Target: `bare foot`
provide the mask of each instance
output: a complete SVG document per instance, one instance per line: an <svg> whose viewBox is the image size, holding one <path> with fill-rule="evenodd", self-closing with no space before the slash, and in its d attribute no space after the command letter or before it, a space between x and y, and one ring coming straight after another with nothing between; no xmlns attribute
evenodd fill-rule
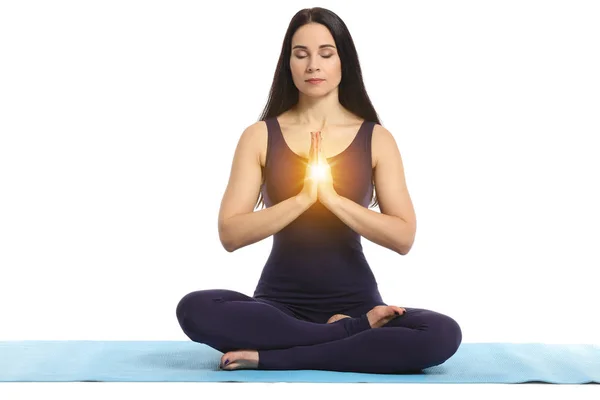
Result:
<svg viewBox="0 0 600 400"><path fill-rule="evenodd" d="M400 307L394 306L376 306L371 310L367 313L368 321L372 328L379 328L400 315L403 315L406 311L405 309Z"/></svg>
<svg viewBox="0 0 600 400"><path fill-rule="evenodd" d="M328 324L331 323L335 322L341 319L348 318L350 318L350 316L342 314L336 314L331 317L330 318L327 322Z"/></svg>
<svg viewBox="0 0 600 400"><path fill-rule="evenodd" d="M233 351L225 353L221 358L220 368L224 370L249 369L257 369L259 360L258 351L254 350L240 350L238 351Z"/></svg>

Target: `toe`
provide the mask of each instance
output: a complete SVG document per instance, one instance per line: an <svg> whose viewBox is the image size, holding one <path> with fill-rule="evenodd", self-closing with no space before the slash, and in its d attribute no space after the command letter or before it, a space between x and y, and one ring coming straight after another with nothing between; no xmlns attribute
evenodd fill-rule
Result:
<svg viewBox="0 0 600 400"><path fill-rule="evenodd" d="M233 354L231 353L226 353L221 357L220 364L220 368L223 368L229 365L234 361L233 358Z"/></svg>
<svg viewBox="0 0 600 400"><path fill-rule="evenodd" d="M404 308L396 306L391 306L391 307L396 315L402 315L407 311Z"/></svg>

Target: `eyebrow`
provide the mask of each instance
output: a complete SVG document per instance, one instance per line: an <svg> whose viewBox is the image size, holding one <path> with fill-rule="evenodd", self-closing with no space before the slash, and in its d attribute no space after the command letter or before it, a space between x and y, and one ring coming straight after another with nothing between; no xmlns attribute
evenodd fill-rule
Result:
<svg viewBox="0 0 600 400"><path fill-rule="evenodd" d="M335 46L330 44L319 45L319 49L323 48L330 47L335 49ZM297 45L293 47L292 50L297 49L295 48L307 49L307 46L301 45Z"/></svg>

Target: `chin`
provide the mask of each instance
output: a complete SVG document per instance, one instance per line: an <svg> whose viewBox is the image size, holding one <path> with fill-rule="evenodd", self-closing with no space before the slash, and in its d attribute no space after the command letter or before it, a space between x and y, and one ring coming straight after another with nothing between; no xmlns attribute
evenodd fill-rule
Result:
<svg viewBox="0 0 600 400"><path fill-rule="evenodd" d="M315 88L317 87L314 88L302 88L304 89L299 91L303 93L303 94L309 97L322 97L330 93L332 88L328 87L323 87Z"/></svg>

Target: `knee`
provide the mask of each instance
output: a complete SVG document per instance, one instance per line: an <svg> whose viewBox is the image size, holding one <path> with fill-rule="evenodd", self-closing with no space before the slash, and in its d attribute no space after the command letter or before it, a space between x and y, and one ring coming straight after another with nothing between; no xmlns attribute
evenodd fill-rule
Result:
<svg viewBox="0 0 600 400"><path fill-rule="evenodd" d="M432 360L432 365L438 365L446 361L456 353L462 341L462 331L460 325L452 318L444 314L434 313L435 317L432 320L429 332L431 340Z"/></svg>
<svg viewBox="0 0 600 400"><path fill-rule="evenodd" d="M239 300L245 296L233 291L221 289L209 289L191 292L184 296L178 303L176 307L176 317L184 331L189 328L190 324L196 326L200 323L211 322L218 313L215 306L231 300Z"/></svg>
<svg viewBox="0 0 600 400"><path fill-rule="evenodd" d="M197 292L192 292L184 296L178 303L176 307L176 316L180 324L181 324L186 315L190 312L193 307L192 305Z"/></svg>
<svg viewBox="0 0 600 400"><path fill-rule="evenodd" d="M179 323L183 329L186 319L186 317L191 314L195 307L196 299L198 296L197 292L192 292L184 296L178 303L176 307L176 316Z"/></svg>
<svg viewBox="0 0 600 400"><path fill-rule="evenodd" d="M447 348L449 353L448 358L455 353L458 349L462 341L462 331L460 326L457 321L452 318L448 316L444 315L440 324L440 336L444 338L445 347Z"/></svg>
<svg viewBox="0 0 600 400"><path fill-rule="evenodd" d="M208 305L210 304L211 299L215 298L215 290L199 290L187 294L179 301L176 307L176 316L181 327L185 330L185 326L189 323L189 321L198 317L206 313Z"/></svg>

